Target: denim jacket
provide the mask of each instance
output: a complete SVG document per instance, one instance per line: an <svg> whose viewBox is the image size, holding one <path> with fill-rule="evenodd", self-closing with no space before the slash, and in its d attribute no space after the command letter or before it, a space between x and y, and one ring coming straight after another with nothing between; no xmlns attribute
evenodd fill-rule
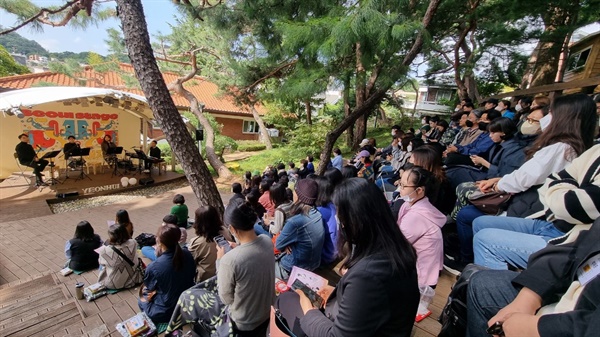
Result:
<svg viewBox="0 0 600 337"><path fill-rule="evenodd" d="M457 145L458 151L460 154L467 155L476 155L486 157L488 152L494 144L494 143L489 136L489 133L483 132L471 143L465 146Z"/></svg>
<svg viewBox="0 0 600 337"><path fill-rule="evenodd" d="M299 214L292 217L287 221L276 241L276 248L283 252L286 247L291 247L292 253L284 256L281 260L281 265L285 270L290 271L295 266L311 271L319 267L321 260L321 255L324 242L325 230L325 226L321 215L316 208L312 208L307 215Z"/></svg>

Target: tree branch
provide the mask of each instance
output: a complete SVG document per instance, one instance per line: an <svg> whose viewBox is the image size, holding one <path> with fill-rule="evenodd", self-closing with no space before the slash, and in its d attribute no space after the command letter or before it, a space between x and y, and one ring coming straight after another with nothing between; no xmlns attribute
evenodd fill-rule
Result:
<svg viewBox="0 0 600 337"><path fill-rule="evenodd" d="M250 85L243 88L242 90L246 91L247 92L252 90L258 85L268 79L272 77L276 77L278 73L285 69L294 65L298 62L298 59L295 59L278 67L274 70L268 74L255 81L255 82Z"/></svg>
<svg viewBox="0 0 600 337"><path fill-rule="evenodd" d="M0 31L0 35L4 35L15 31L19 29L36 20L41 21L39 22L46 23L39 19L39 18L45 15L50 14L55 14L63 11L71 6L78 7L77 12L81 9L78 4L79 0L71 0L66 3L62 6L54 10L46 8L41 8L39 12L30 18L24 21L18 25L8 29Z"/></svg>
<svg viewBox="0 0 600 337"><path fill-rule="evenodd" d="M430 0L428 7L422 21L422 29L418 34L413 45L409 51L406 55L402 63L403 66L408 67L421 51L422 47L424 43L424 32L429 26L440 4L441 0Z"/></svg>

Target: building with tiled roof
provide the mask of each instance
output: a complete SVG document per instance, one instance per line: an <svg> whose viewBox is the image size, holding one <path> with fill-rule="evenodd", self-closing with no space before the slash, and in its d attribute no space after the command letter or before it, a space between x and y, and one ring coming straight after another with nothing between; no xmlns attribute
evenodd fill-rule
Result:
<svg viewBox="0 0 600 337"><path fill-rule="evenodd" d="M118 71L97 72L92 67L86 66L83 72L73 77L64 74L52 72L45 72L4 77L0 79L0 92L4 91L22 89L38 86L47 86L51 85L62 86L79 86L114 89L137 94L143 96L143 92L139 89L128 86L129 78L135 79L133 67L129 64L121 63ZM237 140L258 140L258 127L249 108L237 106L232 98L221 94L217 85L200 76L196 76L195 78L185 83L184 87L192 93L204 106L204 111L214 116L218 123L223 125L222 134ZM172 92L172 97L176 106L182 111L188 111L190 107L189 103L184 97ZM162 76L167 84L176 80L180 75L174 72L165 71ZM149 129L149 138L156 138L162 136L162 131L156 126ZM259 114L264 114L264 108L257 106Z"/></svg>

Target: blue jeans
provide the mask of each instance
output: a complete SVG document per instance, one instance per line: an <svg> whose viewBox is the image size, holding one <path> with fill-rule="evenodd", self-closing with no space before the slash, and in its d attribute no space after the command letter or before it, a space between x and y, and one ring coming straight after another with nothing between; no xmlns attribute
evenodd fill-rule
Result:
<svg viewBox="0 0 600 337"><path fill-rule="evenodd" d="M149 259L149 260L154 261L156 260L156 254L155 250L153 246L143 246L141 249L142 255Z"/></svg>
<svg viewBox="0 0 600 337"><path fill-rule="evenodd" d="M460 257L462 262L472 262L474 257L473 254L473 231L472 224L475 219L486 214L482 212L473 205L468 205L459 210L456 218L457 230L460 243Z"/></svg>
<svg viewBox="0 0 600 337"><path fill-rule="evenodd" d="M564 233L560 231L550 222L542 220L527 219L511 217L483 216L476 219L473 223L474 240L473 244L475 263L493 269L507 269L507 263L522 269L526 268L528 259L531 254L545 247L548 240L564 235Z"/></svg>
<svg viewBox="0 0 600 337"><path fill-rule="evenodd" d="M255 234L258 236L259 235L264 234L268 236L268 237L272 237L272 235L259 224L255 224L254 227Z"/></svg>
<svg viewBox="0 0 600 337"><path fill-rule="evenodd" d="M510 282L519 274L511 271L485 270L476 273L472 276L467 289L467 337L491 337L485 332L488 326L487 322L501 309L513 301L519 292Z"/></svg>

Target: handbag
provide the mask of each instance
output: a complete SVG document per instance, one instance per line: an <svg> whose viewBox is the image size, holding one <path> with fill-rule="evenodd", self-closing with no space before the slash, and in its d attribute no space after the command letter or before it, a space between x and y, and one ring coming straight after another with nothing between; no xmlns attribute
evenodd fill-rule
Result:
<svg viewBox="0 0 600 337"><path fill-rule="evenodd" d="M508 204L512 197L512 194L503 192L490 192L484 193L480 191L476 191L468 197L470 203L478 209L483 212L490 215L498 215L507 208Z"/></svg>
<svg viewBox="0 0 600 337"><path fill-rule="evenodd" d="M143 262L140 257L139 259L138 257L138 263L136 268L135 269L136 274L134 282L137 284L141 283L143 280L144 275L145 271L145 267ZM126 256L122 251L111 245L111 249L116 253L125 261L132 267L135 265L133 261Z"/></svg>

